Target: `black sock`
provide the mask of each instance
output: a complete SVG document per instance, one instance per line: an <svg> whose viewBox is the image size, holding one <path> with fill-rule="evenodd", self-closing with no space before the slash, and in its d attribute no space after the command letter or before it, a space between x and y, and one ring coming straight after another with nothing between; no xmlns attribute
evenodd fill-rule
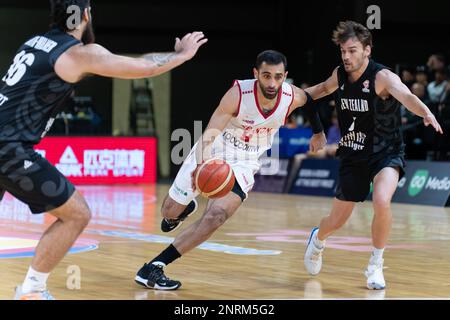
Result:
<svg viewBox="0 0 450 320"><path fill-rule="evenodd" d="M180 257L181 257L181 255L178 251L173 245L174 244L171 244L155 258L148 263L152 264L156 262L161 262L167 265L171 263Z"/></svg>

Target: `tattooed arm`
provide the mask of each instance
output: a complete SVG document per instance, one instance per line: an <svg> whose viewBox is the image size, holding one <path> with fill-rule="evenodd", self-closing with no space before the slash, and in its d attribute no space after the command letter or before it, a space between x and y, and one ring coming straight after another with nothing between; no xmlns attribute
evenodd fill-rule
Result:
<svg viewBox="0 0 450 320"><path fill-rule="evenodd" d="M147 54L138 58L134 58L113 54L105 48L97 44L81 45L72 47L59 57L55 65L55 71L61 78L68 82L74 83L82 79L85 75L92 74L108 77L127 79L136 79L156 76L171 70L189 60L195 55L200 46L207 42L202 32L196 32L185 35L182 39L176 38L175 51L170 53L157 53Z"/></svg>

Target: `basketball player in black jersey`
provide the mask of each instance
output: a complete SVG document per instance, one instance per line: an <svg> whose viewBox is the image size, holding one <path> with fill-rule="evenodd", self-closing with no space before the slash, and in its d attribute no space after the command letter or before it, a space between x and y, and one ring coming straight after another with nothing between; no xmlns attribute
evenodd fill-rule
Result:
<svg viewBox="0 0 450 320"><path fill-rule="evenodd" d="M23 284L16 288L16 299L53 299L46 289L46 282L49 274L64 256L89 222L91 214L87 204L71 183L53 166L33 150L33 146L39 142L50 128L56 115L73 89L74 84L88 75L97 75L127 79L135 79L155 76L168 71L191 59L206 41L202 32L189 33L181 39L176 39L175 52L148 54L137 59L113 54L103 47L94 43L94 35L92 27L89 0L51 0L52 25L50 31L27 40L18 50L8 71L0 80L0 183L1 195L6 191L28 205L33 213L47 212L58 219L45 232L36 248L35 254ZM77 18L67 12L78 12L71 6L76 6L79 13Z"/></svg>
<svg viewBox="0 0 450 320"><path fill-rule="evenodd" d="M363 25L350 21L340 22L333 34L333 42L340 47L343 64L336 68L329 79L307 90L315 100L334 92L341 137L337 154L340 160L339 180L331 214L321 220L319 228L314 228L309 239L304 259L305 267L310 274L317 275L321 269L323 252L326 238L343 226L351 214L356 202L363 202L368 197L371 182L373 185L373 201L374 215L372 223L372 233L373 251L366 272L368 289L385 289L385 283L383 272L383 253L390 230L392 217L390 207L391 199L396 189L398 181L404 174L404 146L400 129L401 122L400 109L401 103L413 113L423 118L424 124L433 126L437 132L442 133L442 129L429 109L403 84L398 76L387 68L371 59L372 39L371 33Z"/></svg>

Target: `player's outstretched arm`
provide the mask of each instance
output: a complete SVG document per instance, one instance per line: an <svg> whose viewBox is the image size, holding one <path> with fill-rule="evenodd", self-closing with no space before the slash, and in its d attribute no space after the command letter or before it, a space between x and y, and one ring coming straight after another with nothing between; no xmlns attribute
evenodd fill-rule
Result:
<svg viewBox="0 0 450 320"><path fill-rule="evenodd" d="M114 54L105 48L97 44L80 45L72 47L59 57L55 65L55 71L63 80L73 83L81 80L84 76L92 74L101 76L125 79L136 79L156 76L166 72L180 65L189 60L196 54L198 50L207 40L202 32L196 32L185 35L182 39L176 38L175 51L168 53L157 53L147 54L137 58L133 58Z"/></svg>
<svg viewBox="0 0 450 320"><path fill-rule="evenodd" d="M338 87L337 67L328 79L323 82L316 85L308 88L304 90L307 92L311 95L312 99L316 100L328 95L329 95L335 91Z"/></svg>
<svg viewBox="0 0 450 320"><path fill-rule="evenodd" d="M289 114L297 108L302 107L303 111L310 123L313 132L313 136L311 137L309 146L311 152L316 152L324 148L327 142L326 137L323 130L323 126L320 119L317 108L315 106L312 98L307 91L297 87L293 86L294 94L294 100L290 110L289 109Z"/></svg>
<svg viewBox="0 0 450 320"><path fill-rule="evenodd" d="M231 119L237 112L240 99L240 91L237 85L235 85L223 96L218 106L211 117L207 127L200 138L196 152L196 159L199 164L210 158L211 158L211 151L212 145L215 139L225 128Z"/></svg>
<svg viewBox="0 0 450 320"><path fill-rule="evenodd" d="M387 69L383 69L376 74L376 90L378 94L386 91L406 107L411 112L423 118L425 126L432 125L436 131L442 134L443 132L440 125L433 114L425 104L415 95L407 87L396 74Z"/></svg>

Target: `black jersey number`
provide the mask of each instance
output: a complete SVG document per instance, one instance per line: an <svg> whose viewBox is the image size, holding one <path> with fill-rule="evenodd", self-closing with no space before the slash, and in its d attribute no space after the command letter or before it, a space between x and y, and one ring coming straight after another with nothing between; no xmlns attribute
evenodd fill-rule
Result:
<svg viewBox="0 0 450 320"><path fill-rule="evenodd" d="M30 53L27 54L25 51L22 51L16 55L13 63L10 67L7 73L2 80L9 86L13 86L19 82L25 74L27 70L27 66L31 67L35 60L34 54Z"/></svg>

